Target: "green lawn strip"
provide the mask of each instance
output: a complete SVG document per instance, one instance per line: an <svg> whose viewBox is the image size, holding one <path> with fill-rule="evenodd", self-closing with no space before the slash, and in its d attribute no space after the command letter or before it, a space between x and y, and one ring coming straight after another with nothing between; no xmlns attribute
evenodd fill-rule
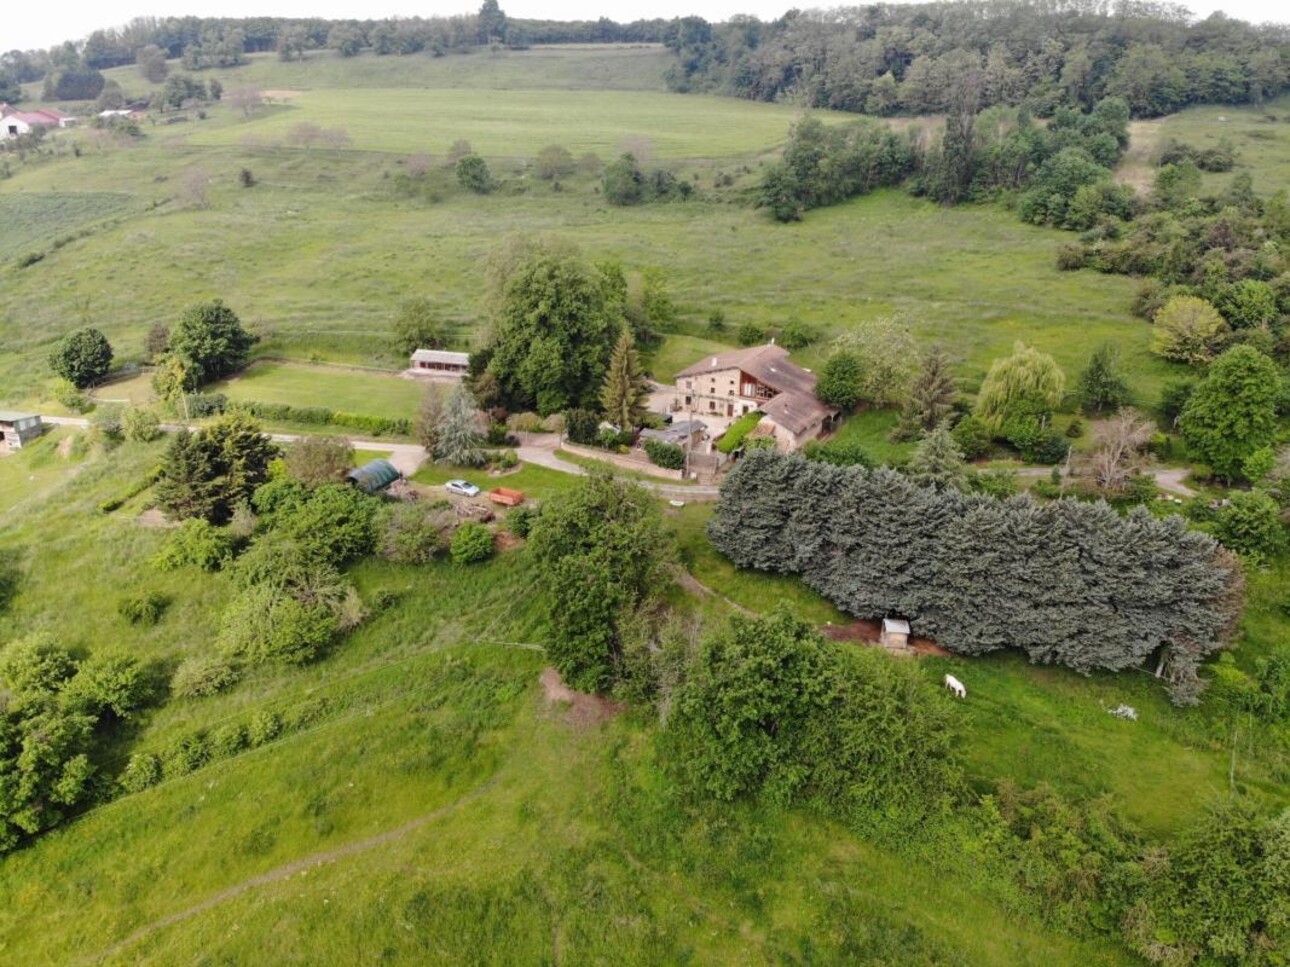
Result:
<svg viewBox="0 0 1290 967"><path fill-rule="evenodd" d="M76 434L75 429L55 428L47 431L44 435L20 450L0 457L0 513L6 513L21 505L34 502L59 482L74 474L80 462L79 458L58 453L60 445Z"/></svg>
<svg viewBox="0 0 1290 967"><path fill-rule="evenodd" d="M303 364L261 361L254 364L234 378L205 387L205 392L225 394L232 401L254 401L305 407L321 407L340 412L396 419L413 419L426 390L424 384L392 374L385 375Z"/></svg>
<svg viewBox="0 0 1290 967"><path fill-rule="evenodd" d="M526 463L517 471L500 474L495 476L484 470L446 466L426 462L413 477L412 481L434 487L440 487L449 480L463 479L478 486L483 493L499 487L521 490L528 497L541 500L567 489L576 483L578 477L557 470Z"/></svg>

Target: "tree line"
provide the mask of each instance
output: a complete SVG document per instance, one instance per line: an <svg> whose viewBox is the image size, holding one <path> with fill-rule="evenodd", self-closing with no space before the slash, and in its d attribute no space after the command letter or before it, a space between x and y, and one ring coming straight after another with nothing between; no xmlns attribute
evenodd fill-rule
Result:
<svg viewBox="0 0 1290 967"><path fill-rule="evenodd" d="M1122 518L1106 505L1063 500L1041 506L1027 498L999 500L922 486L893 471L837 467L764 450L750 454L727 477L709 532L713 545L740 567L800 574L808 584L844 610L864 618L905 617L952 651L977 655L1007 647L1020 648L1032 661L1064 665L1082 672L1142 666L1149 658L1168 668L1175 700L1195 701L1198 662L1228 641L1242 604L1240 565L1209 536L1188 530L1182 518L1157 519L1141 509Z"/></svg>
<svg viewBox="0 0 1290 967"><path fill-rule="evenodd" d="M672 90L711 92L764 101L792 98L810 106L878 115L939 113L950 110L965 76L980 76L983 105L1029 105L1044 115L1061 106L1089 107L1106 96L1124 97L1135 116L1156 116L1196 103L1261 103L1285 89L1290 72L1286 27L1273 24L1253 25L1216 13L1193 24L1185 7L1171 3L1074 0L1052 4L1011 0L953 2L863 6L789 12L773 22L740 16L718 25L690 16L668 27L666 43L677 55L667 77Z"/></svg>

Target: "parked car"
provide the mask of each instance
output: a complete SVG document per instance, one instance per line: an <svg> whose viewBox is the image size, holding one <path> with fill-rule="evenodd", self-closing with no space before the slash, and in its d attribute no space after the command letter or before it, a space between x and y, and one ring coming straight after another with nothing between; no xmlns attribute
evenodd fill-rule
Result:
<svg viewBox="0 0 1290 967"><path fill-rule="evenodd" d="M445 485L445 489L450 493L466 497L474 497L481 493L480 488L465 480L459 479L448 481Z"/></svg>

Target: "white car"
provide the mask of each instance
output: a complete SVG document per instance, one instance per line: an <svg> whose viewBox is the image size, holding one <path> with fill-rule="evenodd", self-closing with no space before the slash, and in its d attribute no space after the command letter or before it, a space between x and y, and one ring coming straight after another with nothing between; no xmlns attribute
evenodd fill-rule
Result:
<svg viewBox="0 0 1290 967"><path fill-rule="evenodd" d="M481 492L480 488L465 480L459 479L448 481L445 485L445 489L450 493L467 497L475 497Z"/></svg>

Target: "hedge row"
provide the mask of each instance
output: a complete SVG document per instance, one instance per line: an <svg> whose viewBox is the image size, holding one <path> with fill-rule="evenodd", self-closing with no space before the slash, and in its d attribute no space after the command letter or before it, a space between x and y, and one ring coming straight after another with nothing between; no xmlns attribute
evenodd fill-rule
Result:
<svg viewBox="0 0 1290 967"><path fill-rule="evenodd" d="M841 609L863 618L902 617L952 651L974 655L1008 647L1021 648L1033 662L1061 664L1082 672L1125 669L1165 656L1178 701L1190 701L1198 692L1196 666L1206 654L1224 646L1241 608L1240 564L1209 535L1189 530L1180 516L1159 520L1141 507L1122 518L1110 506L1067 500L1042 505L1025 496L1005 500L921 487L893 470L837 467L771 451L753 451L727 476L709 533L714 546L740 567L797 574Z"/></svg>
<svg viewBox="0 0 1290 967"><path fill-rule="evenodd" d="M343 427L376 436L407 436L412 434L412 422L408 419L393 419L359 414L345 413L321 407L299 407L286 404L265 403L254 401L240 401L229 404L229 410L244 412L263 420Z"/></svg>

